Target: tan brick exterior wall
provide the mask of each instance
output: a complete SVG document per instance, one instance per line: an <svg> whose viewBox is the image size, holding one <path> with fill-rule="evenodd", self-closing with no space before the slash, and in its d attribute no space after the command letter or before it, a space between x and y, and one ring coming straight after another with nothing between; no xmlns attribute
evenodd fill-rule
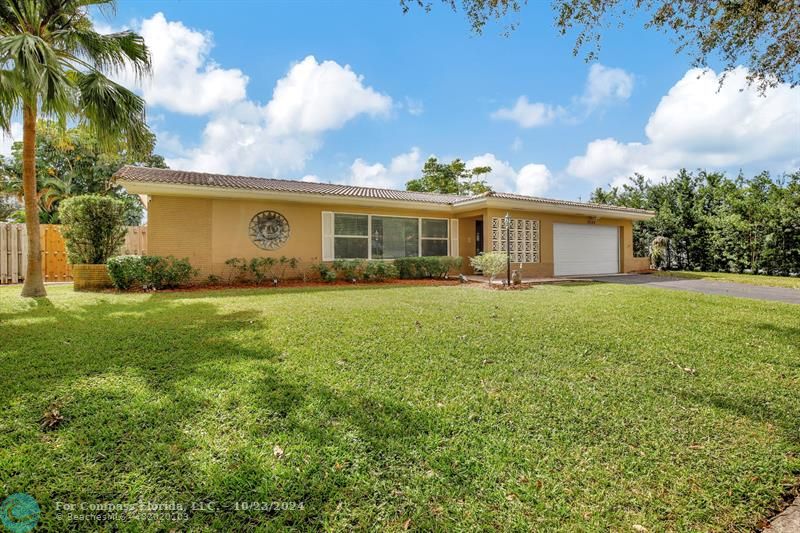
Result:
<svg viewBox="0 0 800 533"><path fill-rule="evenodd" d="M73 284L74 290L79 291L87 291L104 289L112 286L111 280L108 273L106 264L77 264L72 266Z"/></svg>
<svg viewBox="0 0 800 533"><path fill-rule="evenodd" d="M512 218L521 218L538 219L540 223L540 258L539 263L533 263L523 264L522 272L523 276L536 277L552 277L554 273L553 225L557 223L582 224L592 223L599 225L619 227L621 240L620 253L620 266L622 272L630 272L636 269L634 264L632 224L629 220L606 218L599 218L594 220L587 216L577 215L565 215L527 211L510 211L495 209L487 209L484 226L484 236L485 248L488 252L491 248L491 217L503 217L508 212Z"/></svg>
<svg viewBox="0 0 800 533"><path fill-rule="evenodd" d="M188 258L192 265L200 271L200 277L204 277L211 273L212 265L212 205L215 200L178 197L157 196L148 198L148 230L149 234L148 255L173 256L177 258Z"/></svg>
<svg viewBox="0 0 800 533"><path fill-rule="evenodd" d="M209 199L163 196L154 196L149 199L148 219L149 233L148 253L155 255L173 255L180 258L187 257L200 272L199 278L204 278L212 273L225 277L228 273L225 261L233 257L296 257L305 265L320 261L322 252L321 211L440 218L459 218L459 253L464 259L465 271L470 272L468 258L475 254L474 223L477 216L484 218L484 250L491 251L491 216L503 217L507 211L496 209L484 209L456 214L432 211L344 205L329 206L281 201L226 199ZM585 216L561 215L531 211L510 211L511 217L538 219L540 223L540 263L523 265L523 276L549 277L553 275L553 223L588 224L591 218ZM260 249L251 242L248 233L249 222L256 213L265 210L277 211L285 217L290 227L290 238L282 248L270 252ZM642 262L633 258L632 223L628 220L599 218L593 223L621 227L621 267L623 272L640 270Z"/></svg>

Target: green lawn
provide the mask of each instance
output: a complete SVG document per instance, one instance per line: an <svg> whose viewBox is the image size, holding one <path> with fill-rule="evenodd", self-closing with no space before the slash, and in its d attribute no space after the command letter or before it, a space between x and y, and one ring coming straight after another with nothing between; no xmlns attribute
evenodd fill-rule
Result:
<svg viewBox="0 0 800 533"><path fill-rule="evenodd" d="M666 272L655 272L655 274L665 276L671 276L690 279L704 279L739 283L763 286L785 287L789 288L800 289L800 277L770 276L762 275L709 272L670 271Z"/></svg>
<svg viewBox="0 0 800 533"><path fill-rule="evenodd" d="M101 523L67 521L67 513L57 516L57 502L93 504L179 503L189 507L187 522L171 522L166 516L104 525L107 529L216 529L232 531L298 528L400 530L405 529L629 530L638 523L652 531L677 530L723 531L754 528L800 481L800 306L619 285L589 284L538 287L527 291L502 292L462 286L287 290L240 290L148 295L76 294L67 286L49 287L50 298L36 302L17 298L18 287L0 289L0 497L21 490L38 499L45 529L97 529ZM58 402L67 421L55 431L41 432L37 419L52 401ZM235 510L236 502L284 502L283 509Z"/></svg>

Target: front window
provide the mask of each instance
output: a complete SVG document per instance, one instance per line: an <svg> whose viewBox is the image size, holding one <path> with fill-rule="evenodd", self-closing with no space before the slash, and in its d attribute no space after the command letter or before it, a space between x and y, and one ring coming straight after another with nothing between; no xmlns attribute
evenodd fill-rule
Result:
<svg viewBox="0 0 800 533"><path fill-rule="evenodd" d="M360 215L336 214L334 220L334 251L336 259L364 258L368 258L369 235L368 230L369 219L368 215Z"/></svg>
<svg viewBox="0 0 800 533"><path fill-rule="evenodd" d="M372 259L390 259L415 256L419 256L419 221L415 218L372 216L371 242Z"/></svg>
<svg viewBox="0 0 800 533"><path fill-rule="evenodd" d="M422 256L444 256L448 255L448 221L440 219L422 219L421 224L422 233L421 234L421 240Z"/></svg>
<svg viewBox="0 0 800 533"><path fill-rule="evenodd" d="M392 259L406 257L429 256L448 256L449 223L447 219L432 219L336 213L334 217L334 229L333 242L335 259Z"/></svg>

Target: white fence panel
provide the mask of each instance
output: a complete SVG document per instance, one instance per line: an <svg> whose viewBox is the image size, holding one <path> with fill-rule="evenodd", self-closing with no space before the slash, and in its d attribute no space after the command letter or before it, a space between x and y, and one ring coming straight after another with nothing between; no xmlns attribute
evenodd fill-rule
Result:
<svg viewBox="0 0 800 533"><path fill-rule="evenodd" d="M22 281L27 262L26 253L26 240L27 236L23 224L10 224L2 223L0 226L0 283L17 283Z"/></svg>
<svg viewBox="0 0 800 533"><path fill-rule="evenodd" d="M23 281L27 266L27 232L24 224L0 223L0 284L19 283ZM119 253L128 255L145 255L147 251L147 226L130 226L128 230L125 241ZM52 247L56 241L42 238L43 265L46 257L65 253L64 249L52 250L47 250L48 242ZM55 272L58 280L71 279L68 265L64 264L60 268L68 269L63 272ZM59 238L57 247L63 248L63 240ZM44 228L53 226L41 226Z"/></svg>

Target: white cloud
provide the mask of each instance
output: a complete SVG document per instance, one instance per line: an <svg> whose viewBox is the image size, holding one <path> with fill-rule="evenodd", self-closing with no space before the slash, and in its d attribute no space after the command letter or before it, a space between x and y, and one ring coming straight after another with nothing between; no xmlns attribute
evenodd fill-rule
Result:
<svg viewBox="0 0 800 533"><path fill-rule="evenodd" d="M600 184L619 179L638 172L652 179L672 174L680 167L694 168L729 169L756 164L771 168L791 168L800 162L800 87L792 88L783 84L767 92L765 97L759 96L756 89L746 84L746 68L738 67L729 74L721 87L716 72L691 69L662 98L645 127L646 142L621 142L612 138L600 139L590 142L584 154L571 159L567 168L568 173Z"/></svg>
<svg viewBox="0 0 800 533"><path fill-rule="evenodd" d="M300 170L322 143L322 135L327 131L338 129L357 116L389 116L393 103L390 97L366 85L362 76L354 72L348 64L343 66L333 61L317 61L314 56L308 56L291 66L285 76L276 82L270 100L264 104L247 98L248 77L239 69L221 67L209 57L214 42L211 33L189 28L179 21L170 21L160 12L150 18L133 24L144 38L150 50L153 68L152 77L139 85L130 72L121 73L120 80L141 92L149 106L159 106L171 112L210 116L197 146L186 146L177 135L158 126L159 149L168 152L167 162L171 167L219 172L268 175ZM409 102L409 112L421 111L421 104ZM98 26L104 33L116 30L101 22Z"/></svg>
<svg viewBox="0 0 800 533"><path fill-rule="evenodd" d="M517 176L516 183L516 192L520 194L535 196L542 195L550 188L552 175L546 165L540 164L527 164L521 168Z"/></svg>
<svg viewBox="0 0 800 533"><path fill-rule="evenodd" d="M627 100L632 95L634 84L634 76L622 69L607 67L596 62L590 68L583 96L580 101L586 106L588 110L592 110L600 106L619 101Z"/></svg>
<svg viewBox="0 0 800 533"><path fill-rule="evenodd" d="M298 133L316 133L341 127L348 121L361 114L366 114L372 116L387 115L391 109L392 101L389 96L382 94L363 84L363 77L354 73L349 65L342 66L333 61L324 61L319 64L313 56L307 56L304 60L292 66L287 76L277 82L272 98L264 109L271 133L279 135Z"/></svg>
<svg viewBox="0 0 800 533"><path fill-rule="evenodd" d="M424 103L420 100L413 99L409 97L405 97L405 107L409 114L416 116L421 116L424 112Z"/></svg>
<svg viewBox="0 0 800 533"><path fill-rule="evenodd" d="M484 166L492 167L492 172L485 176L486 181L495 191L506 192L515 192L520 194L536 196L544 194L550 188L552 175L546 166L541 164L527 164L517 171L506 161L501 160L491 153L486 153L467 160L466 164L467 168L472 168Z"/></svg>
<svg viewBox="0 0 800 533"><path fill-rule="evenodd" d="M406 182L419 177L428 156L423 157L420 149L415 147L408 151L393 157L388 164L370 162L358 157L349 168L349 173L344 181L351 185L382 188L404 189ZM495 191L512 192L528 195L540 195L546 192L551 186L552 175L546 166L541 164L527 164L517 171L506 161L501 160L491 153L485 153L465 161L466 167L470 169L489 165L492 169L492 173L482 176Z"/></svg>
<svg viewBox="0 0 800 533"><path fill-rule="evenodd" d="M347 183L351 185L384 188L396 188L403 189L406 182L419 176L423 163L419 148L415 147L408 152L395 156L387 166L380 163L371 164L360 158L356 159L350 167L350 174L347 179Z"/></svg>
<svg viewBox="0 0 800 533"><path fill-rule="evenodd" d="M509 120L515 122L522 128L531 128L546 125L551 123L557 118L565 114L565 110L561 107L538 102L531 103L525 95L518 98L515 104L512 108L502 108L492 113L491 117L498 120Z"/></svg>
<svg viewBox="0 0 800 533"><path fill-rule="evenodd" d="M165 137L173 148L174 157L167 160L170 167L228 173L274 175L302 170L307 161L321 145L323 132L343 127L346 122L362 114L374 116L388 113L391 108L391 98L365 86L360 75L355 74L349 66L342 66L332 61L317 62L312 55L291 66L286 76L276 82L273 97L265 106L247 99L228 106L223 113L215 113L205 126L200 145L192 148L184 148L173 135Z"/></svg>
<svg viewBox="0 0 800 533"><path fill-rule="evenodd" d="M212 33L199 31L186 27L181 21L168 21L160 11L148 19L143 20L138 30L144 39L150 51L152 64L152 77L138 83L129 72L121 76L123 82L139 89L149 106L160 106L171 111L194 115L201 115L222 109L245 98L248 78L240 69L224 69L208 57L213 45ZM110 27L101 24L101 30L112 31Z"/></svg>
<svg viewBox="0 0 800 533"><path fill-rule="evenodd" d="M522 149L524 145L523 140L519 137L515 137L515 138L512 143L511 148L512 151L516 152Z"/></svg>
<svg viewBox="0 0 800 533"><path fill-rule="evenodd" d="M532 128L550 124L556 120L572 118L580 112L580 107L584 107L587 114L600 107L613 103L627 100L632 95L634 84L634 76L622 69L607 67L596 62L590 68L583 94L579 97L572 97L572 104L567 108L557 105L539 102L530 102L527 96L523 95L518 98L513 107L499 109L490 115L493 119L514 121L522 128Z"/></svg>

